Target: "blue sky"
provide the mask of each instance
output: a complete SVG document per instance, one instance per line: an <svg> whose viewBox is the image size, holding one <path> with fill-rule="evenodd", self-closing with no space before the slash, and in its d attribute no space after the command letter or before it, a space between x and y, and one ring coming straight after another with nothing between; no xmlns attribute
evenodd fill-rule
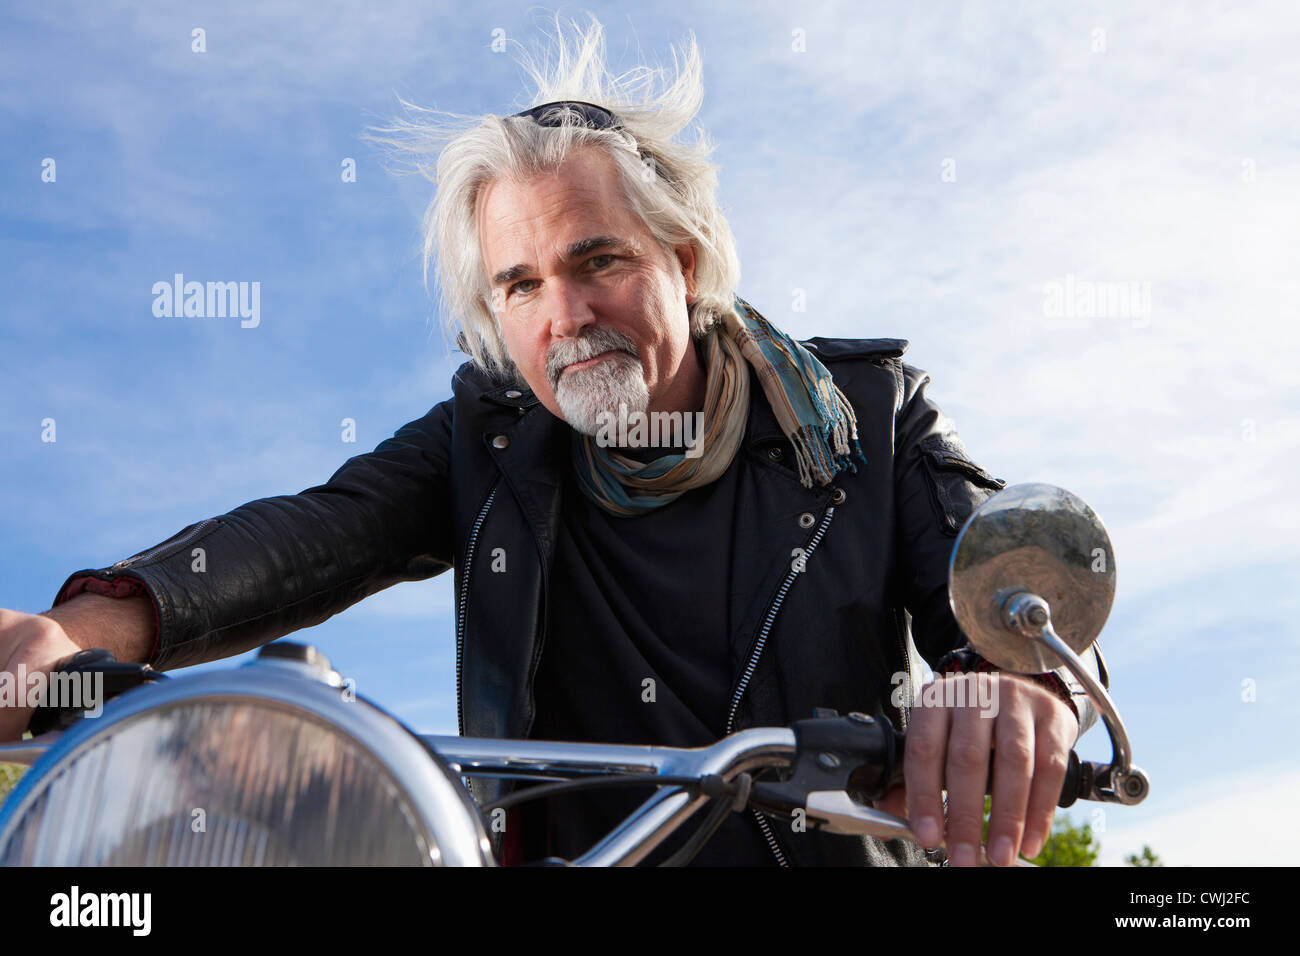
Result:
<svg viewBox="0 0 1300 956"><path fill-rule="evenodd" d="M1171 864L1276 863L1300 851L1290 816L1300 769L1287 729L1299 717L1295 476L1300 446L1300 269L1300 103L1299 18L1288 3L1146 5L872 4L687 3L562 5L570 17L590 9L605 25L612 69L671 62L670 46L694 30L703 54L707 97L698 120L717 144L721 197L740 245L743 296L792 334L902 337L979 461L1007 480L1058 483L1086 499L1109 524L1120 586L1104 641L1116 698L1155 790L1140 808L1074 810L1099 828L1105 864L1149 843ZM446 397L455 365L421 280L419 222L431 185L391 175L361 133L399 113L397 97L459 113L511 112L530 95L514 59L489 48L494 28L531 48L551 8L521 4L388 3L147 3L9 5L1 12L0 279L7 294L0 325L1 606L42 611L70 571L108 564L252 499L307 489ZM361 691L425 732L455 732L451 575L382 592L299 637L319 645ZM154 317L152 285L179 272L200 280L261 282L261 321ZM1130 284L1150 297L1141 316L1053 314L1049 290L1080 282ZM1099 760L1109 748L1100 727L1079 748ZM206 30L207 53L190 52L192 28ZM340 182L343 158L356 159L357 182ZM341 441L342 419L356 420L356 444ZM793 289L807 290L807 312L792 311ZM56 420L56 442L41 441L43 419ZM44 158L55 160L56 181L42 182Z"/></svg>

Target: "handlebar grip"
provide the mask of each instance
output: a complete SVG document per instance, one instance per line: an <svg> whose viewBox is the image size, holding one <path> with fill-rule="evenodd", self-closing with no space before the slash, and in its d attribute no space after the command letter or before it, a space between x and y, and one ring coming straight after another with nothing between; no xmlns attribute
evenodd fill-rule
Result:
<svg viewBox="0 0 1300 956"><path fill-rule="evenodd" d="M1080 760L1075 750L1071 750L1068 758L1065 778L1057 805L1061 808L1067 808L1074 804L1078 799L1085 798L1092 792L1097 764ZM904 751L901 747L897 752L896 760L889 777L889 788L905 785L904 768ZM986 795L992 795L993 779L993 763L995 751L991 750L989 772L985 790Z"/></svg>
<svg viewBox="0 0 1300 956"><path fill-rule="evenodd" d="M99 680L94 686L101 699L84 701L85 707L67 706L51 706L43 701L34 709L28 727L35 737L47 732L66 729L82 717L83 712L93 708L96 703L101 706L109 700L139 685L166 679L167 675L154 670L150 666L118 661L110 651L100 648L82 650L59 662L50 674L88 675Z"/></svg>
<svg viewBox="0 0 1300 956"><path fill-rule="evenodd" d="M1092 776L1091 765L1080 760L1076 752L1071 750L1068 757L1065 779L1057 806L1061 808L1067 808L1091 791Z"/></svg>

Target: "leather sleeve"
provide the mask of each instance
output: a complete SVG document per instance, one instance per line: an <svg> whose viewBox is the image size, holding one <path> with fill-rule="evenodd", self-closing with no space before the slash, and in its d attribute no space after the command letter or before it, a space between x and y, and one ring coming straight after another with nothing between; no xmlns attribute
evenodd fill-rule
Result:
<svg viewBox="0 0 1300 956"><path fill-rule="evenodd" d="M913 642L932 669L945 654L967 643L950 608L948 593L949 560L958 534L976 507L1007 484L977 465L957 434L953 423L926 394L929 374L901 362L897 363L898 403L895 432L895 476L897 528L904 602L912 617ZM1071 701L1079 716L1079 737L1097 722L1097 711L1067 667L1055 670L1070 691ZM1099 651L1090 650L1080 656L1086 668L1108 688L1108 675L1099 661Z"/></svg>
<svg viewBox="0 0 1300 956"><path fill-rule="evenodd" d="M61 587L54 604L63 603L85 588L84 577L108 582L131 578L142 583L155 603L160 631L151 664L160 670L182 667L238 654L297 630L314 626L370 595L396 583L426 579L451 568L453 557L450 497L450 457L453 405L450 399L399 429L371 452L348 459L327 482L296 494L253 500L228 513L190 525L166 541L110 567L76 572Z"/></svg>

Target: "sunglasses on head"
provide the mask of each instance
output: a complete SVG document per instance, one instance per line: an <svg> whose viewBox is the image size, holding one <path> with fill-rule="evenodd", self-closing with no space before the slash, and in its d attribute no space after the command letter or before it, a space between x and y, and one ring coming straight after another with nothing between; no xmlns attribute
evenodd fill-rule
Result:
<svg viewBox="0 0 1300 956"><path fill-rule="evenodd" d="M564 125L563 119L568 112L576 113L581 119L582 125L595 130L608 129L620 130L624 128L613 112L599 105L578 101L567 100L548 102L512 115L516 117L532 117L540 126L557 127Z"/></svg>
<svg viewBox="0 0 1300 956"><path fill-rule="evenodd" d="M653 163L649 153L640 150L633 135L623 125L621 121L612 111L598 105L582 101L565 100L545 103L512 115L512 117L531 117L539 126L558 127L565 125L564 119L569 113L577 114L583 126L591 129L620 131L637 150L643 162ZM654 163L655 176L665 177L663 171Z"/></svg>

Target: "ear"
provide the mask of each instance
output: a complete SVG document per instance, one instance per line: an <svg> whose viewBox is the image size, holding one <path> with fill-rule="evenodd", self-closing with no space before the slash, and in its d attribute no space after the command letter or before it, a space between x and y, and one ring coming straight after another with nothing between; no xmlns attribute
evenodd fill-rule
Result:
<svg viewBox="0 0 1300 956"><path fill-rule="evenodd" d="M697 282L695 274L696 262L696 254L694 245L690 243L674 246L674 251L685 281L687 292L686 302L693 305L696 299Z"/></svg>

